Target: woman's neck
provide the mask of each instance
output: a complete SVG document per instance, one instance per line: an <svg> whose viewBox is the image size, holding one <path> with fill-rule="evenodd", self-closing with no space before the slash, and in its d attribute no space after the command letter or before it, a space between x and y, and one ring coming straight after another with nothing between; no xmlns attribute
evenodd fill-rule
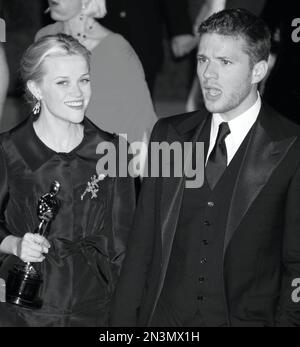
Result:
<svg viewBox="0 0 300 347"><path fill-rule="evenodd" d="M88 49L91 50L97 46L103 38L107 36L111 32L105 28L101 25L93 18L79 14L68 21L62 22L63 26L63 32L74 37Z"/></svg>
<svg viewBox="0 0 300 347"><path fill-rule="evenodd" d="M56 152L62 152L66 153L71 152L75 148L82 142L84 134L84 128L82 124L78 124L65 121L66 120L53 119L40 115L38 119L33 123L34 130L41 141L48 147Z"/></svg>

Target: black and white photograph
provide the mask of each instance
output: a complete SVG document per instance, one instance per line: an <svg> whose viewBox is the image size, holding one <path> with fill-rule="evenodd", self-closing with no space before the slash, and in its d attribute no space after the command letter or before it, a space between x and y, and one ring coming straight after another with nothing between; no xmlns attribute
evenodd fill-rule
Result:
<svg viewBox="0 0 300 347"><path fill-rule="evenodd" d="M200 343L203 327L300 327L300 1L294 0L283 2L267 0L0 0L0 327L85 327L94 328L88 340L97 343Z"/></svg>

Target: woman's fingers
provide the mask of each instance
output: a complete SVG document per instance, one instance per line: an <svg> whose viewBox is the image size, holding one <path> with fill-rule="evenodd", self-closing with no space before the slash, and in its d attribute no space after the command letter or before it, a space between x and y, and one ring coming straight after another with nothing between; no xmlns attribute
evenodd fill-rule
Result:
<svg viewBox="0 0 300 347"><path fill-rule="evenodd" d="M46 238L38 234L26 233L22 239L21 238L18 255L23 261L28 262L40 262L44 260L45 258L44 253L48 253L50 245Z"/></svg>

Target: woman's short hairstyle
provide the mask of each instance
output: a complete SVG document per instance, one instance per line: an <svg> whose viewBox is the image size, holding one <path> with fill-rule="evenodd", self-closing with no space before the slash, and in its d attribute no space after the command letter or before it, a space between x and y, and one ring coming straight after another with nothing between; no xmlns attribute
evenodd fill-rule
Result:
<svg viewBox="0 0 300 347"><path fill-rule="evenodd" d="M102 18L107 14L106 5L106 1L104 0L89 0L89 1L86 6L85 10L85 14L90 17L95 18Z"/></svg>
<svg viewBox="0 0 300 347"><path fill-rule="evenodd" d="M44 36L28 47L21 60L20 71L21 78L25 86L25 94L27 101L32 104L36 104L36 100L27 87L27 82L32 81L39 83L42 79L45 73L43 68L43 64L48 57L67 56L78 55L84 58L90 70L90 51L83 46L80 42L71 36L60 33L62 34Z"/></svg>
<svg viewBox="0 0 300 347"><path fill-rule="evenodd" d="M214 33L226 36L231 36L237 38L239 37L245 40L245 48L244 46L245 53L250 57L250 63L252 67L257 63L262 60L268 61L269 53L270 55L271 37L269 29L263 20L245 9L228 9L213 14L208 19L201 23L198 29L198 33L201 35L207 33Z"/></svg>

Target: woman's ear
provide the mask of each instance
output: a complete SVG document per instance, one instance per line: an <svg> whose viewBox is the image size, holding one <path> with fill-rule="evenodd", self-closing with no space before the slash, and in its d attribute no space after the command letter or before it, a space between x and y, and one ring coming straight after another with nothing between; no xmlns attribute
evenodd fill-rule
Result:
<svg viewBox="0 0 300 347"><path fill-rule="evenodd" d="M42 97L41 92L41 91L38 85L35 81L31 80L30 79L27 83L27 87L30 92L37 100L41 100Z"/></svg>

